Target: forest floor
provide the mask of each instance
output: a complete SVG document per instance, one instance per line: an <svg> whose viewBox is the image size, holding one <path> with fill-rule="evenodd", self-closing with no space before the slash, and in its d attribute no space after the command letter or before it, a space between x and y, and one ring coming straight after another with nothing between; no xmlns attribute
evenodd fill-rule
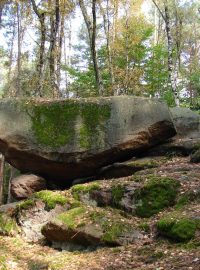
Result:
<svg viewBox="0 0 200 270"><path fill-rule="evenodd" d="M148 269L159 270L200 270L200 235L186 244L174 243L168 240L157 237L154 231L155 222L162 216L175 210L171 207L144 221L148 223L151 229L143 240L134 244L120 247L106 247L100 248L94 251L89 250L69 252L70 251L59 251L47 246L43 246L36 244L26 243L20 236L14 237L0 236L0 270L81 270L85 269L90 270L144 270ZM199 190L200 186L200 164L191 164L188 157L176 157L169 160L158 168L146 170L142 173L155 173L159 175L172 177L182 179L182 190ZM186 216L189 213L194 213L196 217L200 218L200 212L199 201L194 201L182 207L179 211Z"/></svg>

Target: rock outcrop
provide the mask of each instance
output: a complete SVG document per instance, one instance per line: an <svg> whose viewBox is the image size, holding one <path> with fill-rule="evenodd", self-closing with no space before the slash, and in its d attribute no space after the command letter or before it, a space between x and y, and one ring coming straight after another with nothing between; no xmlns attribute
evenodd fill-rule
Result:
<svg viewBox="0 0 200 270"><path fill-rule="evenodd" d="M157 100L124 96L122 97L94 98L88 99L47 101L35 100L7 99L0 101L0 151L4 154L7 161L13 166L25 173L34 173L65 187L70 184L73 179L95 175L97 170L112 163L129 159L135 154L174 136L176 133L168 108L165 104Z"/></svg>
<svg viewBox="0 0 200 270"><path fill-rule="evenodd" d="M26 175L21 175L13 179L12 178L11 185L11 190L10 190L13 197L18 200L29 198L33 193L46 189L46 180L41 177L32 174L28 174Z"/></svg>
<svg viewBox="0 0 200 270"><path fill-rule="evenodd" d="M171 108L170 111L171 112L173 121L176 128L178 137L182 138L186 138L195 139L200 138L200 118L199 114L193 111L188 108L174 107L175 108Z"/></svg>

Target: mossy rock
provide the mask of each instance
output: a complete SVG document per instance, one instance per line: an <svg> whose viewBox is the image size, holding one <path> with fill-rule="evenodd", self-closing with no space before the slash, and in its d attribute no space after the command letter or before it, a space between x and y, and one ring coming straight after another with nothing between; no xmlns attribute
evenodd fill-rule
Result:
<svg viewBox="0 0 200 270"><path fill-rule="evenodd" d="M45 203L47 210L50 210L55 208L57 204L61 205L65 205L68 201L66 197L60 194L58 193L60 192L56 192L48 190L42 190L44 191L40 191L34 194L34 198L42 200ZM30 203L28 203L26 201L25 205Z"/></svg>
<svg viewBox="0 0 200 270"><path fill-rule="evenodd" d="M136 210L135 212L137 216L142 217L149 217L155 214L156 214L166 207L168 207L174 205L180 184L177 180L165 177L157 177L153 176L148 179L147 183L140 189L136 190L135 195Z"/></svg>
<svg viewBox="0 0 200 270"><path fill-rule="evenodd" d="M21 202L17 205L17 211L27 210L31 208L35 205L35 199L28 199L26 200L25 200Z"/></svg>
<svg viewBox="0 0 200 270"><path fill-rule="evenodd" d="M98 183L92 182L94 183L84 184L80 184L74 185L71 189L72 194L74 198L74 199L79 200L80 200L81 195L88 194L89 194L93 191L95 190L99 190L100 189L100 185Z"/></svg>
<svg viewBox="0 0 200 270"><path fill-rule="evenodd" d="M167 237L177 242L186 242L194 238L196 230L197 230L198 226L196 221L188 218L174 219L176 218L162 218L157 224L158 232L162 235Z"/></svg>
<svg viewBox="0 0 200 270"><path fill-rule="evenodd" d="M0 234L5 235L11 236L15 234L19 231L18 227L14 219L13 219L7 215L3 213L1 213L0 216Z"/></svg>
<svg viewBox="0 0 200 270"><path fill-rule="evenodd" d="M65 243L73 242L74 244L89 245L100 245L104 244L109 245L121 245L125 243L130 238L130 242L135 240L134 228L131 228L131 224L129 220L121 216L119 212L110 209L106 209L89 207L81 207L75 208L60 214L53 220L48 223L43 227L42 232L47 239L52 242L67 242Z"/></svg>

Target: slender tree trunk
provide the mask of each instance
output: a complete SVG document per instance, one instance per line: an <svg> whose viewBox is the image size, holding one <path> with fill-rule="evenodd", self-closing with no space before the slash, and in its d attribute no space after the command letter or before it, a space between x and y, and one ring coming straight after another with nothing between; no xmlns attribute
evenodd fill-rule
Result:
<svg viewBox="0 0 200 270"><path fill-rule="evenodd" d="M110 28L109 11L109 0L107 0L106 3L106 13L103 8L100 0L99 3L100 9L103 17L104 33L105 31L106 41L107 59L109 72L111 85L113 94L114 92L114 87L115 81L113 69L112 56L111 47L110 42L111 44L110 35Z"/></svg>
<svg viewBox="0 0 200 270"><path fill-rule="evenodd" d="M93 0L92 3L92 11L93 23L92 32L91 47L93 62L95 74L96 81L98 86L99 94L101 97L104 93L103 84L101 74L99 70L97 57L96 46L96 0Z"/></svg>
<svg viewBox="0 0 200 270"><path fill-rule="evenodd" d="M104 90L103 83L100 71L99 71L97 55L96 48L96 0L92 0L92 21L90 18L88 14L85 6L83 0L79 0L79 5L81 9L87 28L90 42L90 47L93 65L95 76L95 78L99 94L101 97L104 93Z"/></svg>
<svg viewBox="0 0 200 270"><path fill-rule="evenodd" d="M57 67L57 78L58 86L60 89L61 79L61 66L62 50L63 45L64 31L64 20L65 18L63 13L62 15L60 25L59 42L58 50Z"/></svg>
<svg viewBox="0 0 200 270"><path fill-rule="evenodd" d="M31 0L31 1L33 8L33 9L39 20L40 24L40 45L39 56L39 60L37 66L38 80L38 84L37 93L41 98L42 94L43 81L44 63L45 47L46 35L46 31L45 18L45 14L43 11L42 13L39 11L35 2L35 0Z"/></svg>
<svg viewBox="0 0 200 270"><path fill-rule="evenodd" d="M130 7L129 5L129 1L127 0L125 5L125 9L126 15L125 13L126 19L125 25L126 29L125 44L126 62L125 77L125 88L124 93L127 94L128 94L129 84L129 75L130 71L129 64L129 49L128 45L129 43L127 33L128 33L129 23L129 11Z"/></svg>
<svg viewBox="0 0 200 270"><path fill-rule="evenodd" d="M168 69L169 79L169 83L171 86L172 92L174 96L176 106L180 106L179 95L178 96L177 83L178 75L177 64L177 60L176 58L174 62L173 59L173 47L174 47L172 34L171 32L170 17L168 5L168 1L166 0L162 3L164 3L164 11L161 10L159 6L155 0L152 0L152 1L158 10L163 19L165 23L165 28L167 37L168 53Z"/></svg>
<svg viewBox="0 0 200 270"><path fill-rule="evenodd" d="M9 58L8 76L8 90L6 94L6 96L10 97L14 94L13 93L12 94L10 90L11 84L10 86L11 80L11 75L12 69L13 59L14 43L15 38L16 34L16 16L14 17L13 26L12 35L10 47Z"/></svg>
<svg viewBox="0 0 200 270"><path fill-rule="evenodd" d="M173 93L175 98L175 102L176 106L178 106L180 105L178 93L177 88L177 62L176 60L174 65L173 60L173 40L171 32L169 11L166 3L165 8L165 22L166 30L168 45L168 67L169 79Z"/></svg>
<svg viewBox="0 0 200 270"><path fill-rule="evenodd" d="M50 79L50 81L53 93L53 97L55 98L59 97L59 88L57 83L56 72L56 58L57 54L56 50L57 36L59 27L60 15L60 9L59 0L55 0L55 14L52 14L51 19L50 17L51 27L50 40L50 44L49 53L50 51L49 60Z"/></svg>
<svg viewBox="0 0 200 270"><path fill-rule="evenodd" d="M21 18L20 5L21 4L17 3L17 45L18 49L17 64L17 83L16 96L21 96L22 92L21 94Z"/></svg>

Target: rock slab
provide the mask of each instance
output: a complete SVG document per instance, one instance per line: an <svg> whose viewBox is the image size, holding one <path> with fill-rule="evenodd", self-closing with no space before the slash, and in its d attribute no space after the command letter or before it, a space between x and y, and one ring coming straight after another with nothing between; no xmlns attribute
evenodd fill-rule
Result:
<svg viewBox="0 0 200 270"><path fill-rule="evenodd" d="M34 173L65 187L71 184L73 179L91 176L96 174L97 170L102 167L120 161L127 160L137 153L144 151L150 147L164 141L169 138L173 137L176 133L168 108L165 104L157 100L137 97L121 96L123 97L114 97L67 100L38 100L16 99L3 99L0 103L0 151L4 154L6 159L10 164L24 173Z"/></svg>

